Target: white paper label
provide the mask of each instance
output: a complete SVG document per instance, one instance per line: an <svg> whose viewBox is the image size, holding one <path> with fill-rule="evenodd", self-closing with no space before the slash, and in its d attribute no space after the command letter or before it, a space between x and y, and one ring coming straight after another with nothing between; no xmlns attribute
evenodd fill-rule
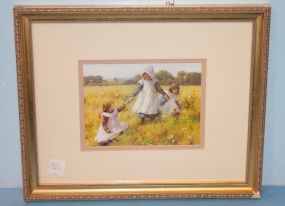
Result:
<svg viewBox="0 0 285 206"><path fill-rule="evenodd" d="M64 175L65 163L66 165L65 161L55 160L53 160L53 159L49 161L48 174L52 176L62 176Z"/></svg>

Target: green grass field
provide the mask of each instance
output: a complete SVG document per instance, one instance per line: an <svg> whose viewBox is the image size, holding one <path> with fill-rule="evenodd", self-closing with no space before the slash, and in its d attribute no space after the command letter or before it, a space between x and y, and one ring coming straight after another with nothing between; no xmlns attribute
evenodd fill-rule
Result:
<svg viewBox="0 0 285 206"><path fill-rule="evenodd" d="M119 113L119 118L122 122L126 122L129 126L126 132L121 135L109 145L116 146L145 145L192 145L199 144L200 140L200 86L181 86L179 100L182 107L182 111L181 115L177 116L159 117L154 120L148 121L144 124L140 124L140 118L131 110L132 106L135 101L131 102L123 111ZM84 86L84 110L85 132L86 146L89 147L94 145L94 139L102 119L99 116L99 110L103 102L107 100L113 100L118 108L123 103L132 92L136 85L116 85L112 86ZM162 88L167 89L167 86Z"/></svg>

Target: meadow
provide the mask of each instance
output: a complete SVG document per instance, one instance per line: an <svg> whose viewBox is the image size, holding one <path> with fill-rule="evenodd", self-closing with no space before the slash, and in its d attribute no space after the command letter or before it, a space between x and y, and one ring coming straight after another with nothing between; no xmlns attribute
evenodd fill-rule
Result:
<svg viewBox="0 0 285 206"><path fill-rule="evenodd" d="M180 91L179 100L182 107L182 113L177 116L169 116L165 117L161 116L151 121L146 121L145 124L141 124L140 119L132 110L132 106L135 100L129 104L127 106L119 115L120 120L127 123L129 127L126 132L121 135L108 145L116 146L147 145L196 145L200 143L200 86L181 86ZM119 107L128 97L132 92L136 85L112 85L110 86L84 86L84 112L85 146L90 147L94 146L94 138L101 123L101 119L99 116L99 111L103 102L110 99L114 101L116 106ZM162 85L163 89L167 89L168 88Z"/></svg>

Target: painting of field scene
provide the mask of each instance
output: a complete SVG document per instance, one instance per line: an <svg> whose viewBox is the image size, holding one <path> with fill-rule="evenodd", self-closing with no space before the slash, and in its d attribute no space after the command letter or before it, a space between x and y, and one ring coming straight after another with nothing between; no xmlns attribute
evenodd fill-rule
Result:
<svg viewBox="0 0 285 206"><path fill-rule="evenodd" d="M202 77L202 63L181 62L167 63L154 63L149 62L145 63L87 63L82 65L82 105L83 133L84 143L86 148L110 146L137 146L172 145L199 145L201 142L201 96L202 91L201 87Z"/></svg>

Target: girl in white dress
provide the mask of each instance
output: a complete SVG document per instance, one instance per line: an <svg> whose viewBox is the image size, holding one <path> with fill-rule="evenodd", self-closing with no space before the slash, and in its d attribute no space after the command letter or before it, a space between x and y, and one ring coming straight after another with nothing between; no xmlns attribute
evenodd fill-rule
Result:
<svg viewBox="0 0 285 206"><path fill-rule="evenodd" d="M159 113L159 104L158 93L159 93L164 96L164 97L167 101L168 97L168 96L160 86L158 81L155 77L154 74L154 70L152 65L148 65L143 71L141 80L138 81L135 91L131 94L131 98L133 98L138 95L137 99L133 106L132 110L139 116L141 117L141 121L143 124L146 118L154 119Z"/></svg>
<svg viewBox="0 0 285 206"><path fill-rule="evenodd" d="M126 104L125 104L118 108L116 108L113 101L109 101L105 103L104 103L101 110L100 115L102 119L102 123L101 123L98 131L96 136L95 137L95 142L99 143L99 145L105 146L107 145L115 138L119 135L123 133L128 127L128 125L119 121L118 114L120 112L125 108Z"/></svg>
<svg viewBox="0 0 285 206"><path fill-rule="evenodd" d="M160 108L162 115L171 115L169 114L175 115L179 115L181 111L181 106L178 99L180 88L178 84L176 83L172 83L174 84L171 84L169 89L166 92L169 97L169 98L167 101L164 96L160 96Z"/></svg>

